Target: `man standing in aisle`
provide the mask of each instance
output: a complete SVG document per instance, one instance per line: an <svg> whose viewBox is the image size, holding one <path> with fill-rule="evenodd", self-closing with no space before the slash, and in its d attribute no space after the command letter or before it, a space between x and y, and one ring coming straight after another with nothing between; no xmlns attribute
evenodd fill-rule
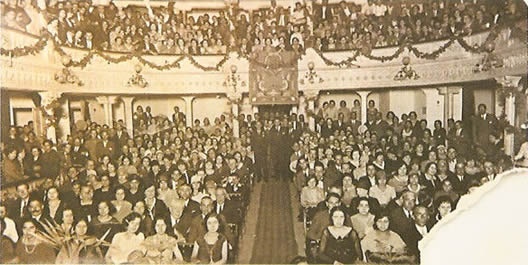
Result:
<svg viewBox="0 0 528 265"><path fill-rule="evenodd" d="M497 130L498 121L496 117L492 114L486 112L487 108L485 104L478 104L478 111L477 115L473 117L472 122L472 130L474 145L482 147L487 152L489 145L489 138L490 134Z"/></svg>

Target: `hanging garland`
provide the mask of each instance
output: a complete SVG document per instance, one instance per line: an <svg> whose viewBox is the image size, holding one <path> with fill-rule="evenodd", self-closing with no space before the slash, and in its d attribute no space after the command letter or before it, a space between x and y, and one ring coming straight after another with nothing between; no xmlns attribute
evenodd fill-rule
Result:
<svg viewBox="0 0 528 265"><path fill-rule="evenodd" d="M29 55L34 55L42 51L45 47L49 38L47 35L40 37L39 39L35 44L31 46L17 47L12 49L8 49L0 48L0 55L9 56L14 58L21 57Z"/></svg>

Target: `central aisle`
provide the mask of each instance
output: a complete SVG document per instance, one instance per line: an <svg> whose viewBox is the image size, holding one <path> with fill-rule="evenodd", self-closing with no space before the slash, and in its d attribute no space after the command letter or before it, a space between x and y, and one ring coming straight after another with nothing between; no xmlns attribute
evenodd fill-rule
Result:
<svg viewBox="0 0 528 265"><path fill-rule="evenodd" d="M297 244L295 240L290 196L289 183L275 180L263 184L260 200L260 207L255 240L251 262L253 264L283 264L287 263L297 255Z"/></svg>

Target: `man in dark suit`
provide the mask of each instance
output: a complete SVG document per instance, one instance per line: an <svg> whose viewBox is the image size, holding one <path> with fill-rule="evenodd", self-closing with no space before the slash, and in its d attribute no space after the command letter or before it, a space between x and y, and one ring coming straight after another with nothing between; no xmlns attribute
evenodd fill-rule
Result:
<svg viewBox="0 0 528 265"><path fill-rule="evenodd" d="M189 231L192 223L193 217L192 215L187 215L183 214L185 207L185 201L180 199L175 199L177 200L172 200L170 204L169 203L170 214L167 218L167 223L171 228L167 230L167 234L171 236L183 237L187 240L189 236Z"/></svg>
<svg viewBox="0 0 528 265"><path fill-rule="evenodd" d="M214 211L214 203L211 197L207 196L202 198L200 205L200 212L193 217L189 231L188 239L187 243L193 243L201 237L206 233L205 221L206 217ZM224 234L231 245L233 245L233 240L234 238L231 232L227 227L227 223L225 217L221 214L217 215L220 223L220 226L225 228L224 230Z"/></svg>
<svg viewBox="0 0 528 265"><path fill-rule="evenodd" d="M267 166L266 168L267 148L265 134L262 128L262 123L258 122L255 129L252 134L251 139L252 149L254 150L255 164L255 176L258 182L264 179L266 182L269 176L266 174Z"/></svg>
<svg viewBox="0 0 528 265"><path fill-rule="evenodd" d="M50 140L45 140L43 146L43 153L41 156L41 164L43 165L41 169L41 176L45 178L54 178L58 176L60 172L60 157L56 150L52 150L53 144Z"/></svg>
<svg viewBox="0 0 528 265"><path fill-rule="evenodd" d="M97 158L98 160L104 156L104 155L108 155L111 159L115 159L117 150L116 145L113 141L110 141L109 137L109 133L106 131L102 131L101 136L102 140L96 144L96 152Z"/></svg>
<svg viewBox="0 0 528 265"><path fill-rule="evenodd" d="M408 233L404 236L402 238L406 244L409 250L409 254L414 255L419 259L420 254L418 248L418 242L430 231L431 227L428 221L430 217L428 210L425 206L417 205L413 210L413 222Z"/></svg>
<svg viewBox="0 0 528 265"><path fill-rule="evenodd" d="M45 231L44 226L40 223L46 224L47 226L48 222L53 225L53 220L47 215L43 212L43 206L41 201L36 199L30 201L29 207L30 217L35 221L37 229L41 231ZM19 234L22 234L21 231L20 229Z"/></svg>
<svg viewBox="0 0 528 265"><path fill-rule="evenodd" d="M498 122L497 118L492 114L486 112L487 108L485 104L478 104L478 111L477 115L473 117L472 122L472 131L474 144L481 147L485 150L488 150L489 142L489 135L497 130Z"/></svg>
<svg viewBox="0 0 528 265"><path fill-rule="evenodd" d="M402 194L402 199L403 201L401 206L396 207L391 211L390 216L390 229L398 234L405 241L403 242L408 242L407 237L412 229L414 223L412 215L413 210L415 206L416 199L416 195L411 191L407 191Z"/></svg>
<svg viewBox="0 0 528 265"><path fill-rule="evenodd" d="M335 130L345 130L348 125L348 124L345 120L345 114L343 112L339 112L337 121L334 122L334 126Z"/></svg>
<svg viewBox="0 0 528 265"><path fill-rule="evenodd" d="M314 20L317 24L322 22L326 20L330 20L334 17L333 8L328 4L328 0L323 0L321 4L314 4L313 7L314 13L313 11L314 16Z"/></svg>
<svg viewBox="0 0 528 265"><path fill-rule="evenodd" d="M227 192L225 188L221 187L216 189L215 197L216 195L216 200L213 205L213 210L218 214L222 214L226 219L227 223L233 223L239 225L240 223L240 217L241 219L239 208L236 202L227 198Z"/></svg>
<svg viewBox="0 0 528 265"><path fill-rule="evenodd" d="M25 217L29 216L29 205L31 198L28 184L24 183L18 185L16 189L17 193L17 199L13 201L9 208L8 212L11 219L15 220L15 221Z"/></svg>
<svg viewBox="0 0 528 265"><path fill-rule="evenodd" d="M71 153L72 164L75 166L81 166L85 164L88 158L89 154L87 149L83 147L80 138L75 138L73 144L72 148Z"/></svg>
<svg viewBox="0 0 528 265"><path fill-rule="evenodd" d="M116 131L116 134L113 139L117 146L120 151L122 147L127 144L128 139L130 138L128 134L125 129L121 126L119 126Z"/></svg>
<svg viewBox="0 0 528 265"><path fill-rule="evenodd" d="M453 190L459 194L465 194L467 191L469 187L471 180L470 176L465 173L465 164L462 162L458 162L455 167L455 172L450 179L451 182L453 187Z"/></svg>
<svg viewBox="0 0 528 265"><path fill-rule="evenodd" d="M185 184L178 186L178 193L180 197L184 202L185 209L183 214L185 215L189 215L193 216L197 213L200 212L200 204L193 200L191 200L192 189L190 185L186 184Z"/></svg>
<svg viewBox="0 0 528 265"><path fill-rule="evenodd" d="M361 123L358 119L357 114L356 112L351 112L350 117L349 127L350 125L352 130L353 135L357 135L358 133L358 129L360 125L361 127Z"/></svg>

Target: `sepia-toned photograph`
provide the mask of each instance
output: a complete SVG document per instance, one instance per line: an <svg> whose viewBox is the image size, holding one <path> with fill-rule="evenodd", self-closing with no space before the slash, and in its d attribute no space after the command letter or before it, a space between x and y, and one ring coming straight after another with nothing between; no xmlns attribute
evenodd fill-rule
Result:
<svg viewBox="0 0 528 265"><path fill-rule="evenodd" d="M528 162L528 5L523 0L77 0L0 0L0 107L1 127L0 264L412 264L437 265L456 264L527 264Z"/></svg>

